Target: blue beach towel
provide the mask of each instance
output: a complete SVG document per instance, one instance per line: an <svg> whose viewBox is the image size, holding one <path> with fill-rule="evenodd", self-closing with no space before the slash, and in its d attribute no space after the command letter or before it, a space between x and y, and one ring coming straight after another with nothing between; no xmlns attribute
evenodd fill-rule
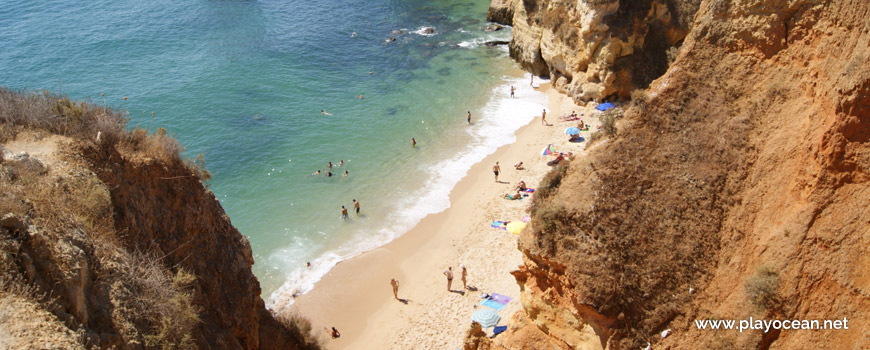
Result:
<svg viewBox="0 0 870 350"><path fill-rule="evenodd" d="M509 221L493 221L491 225L491 227L495 228L499 228L505 230L506 230L506 226Z"/></svg>
<svg viewBox="0 0 870 350"><path fill-rule="evenodd" d="M501 304L496 301L488 299L487 299L479 303L482 305L493 309L497 311L498 311L502 310L505 306L505 304Z"/></svg>
<svg viewBox="0 0 870 350"><path fill-rule="evenodd" d="M493 336L497 335L507 330L507 326L497 326L493 328Z"/></svg>

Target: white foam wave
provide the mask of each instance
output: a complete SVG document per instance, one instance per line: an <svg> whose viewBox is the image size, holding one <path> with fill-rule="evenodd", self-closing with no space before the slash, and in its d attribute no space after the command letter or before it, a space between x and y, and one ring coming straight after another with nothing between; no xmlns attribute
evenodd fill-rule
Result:
<svg viewBox="0 0 870 350"><path fill-rule="evenodd" d="M515 131L529 123L547 104L546 94L537 91L525 84L531 77L527 74L521 78L517 77L505 78L505 82L492 90L490 99L479 113L480 117L468 131L472 136L473 141L450 157L431 165L424 169L428 176L426 183L415 191L401 196L384 222L388 224L378 229L362 230L337 248L324 254L312 261L312 267L300 266L289 273L284 284L270 296L269 304L280 309L292 305L295 297L311 290L322 277L339 262L386 244L416 226L425 216L443 211L450 207L449 193L462 178L466 176L472 166L494 152L500 147L516 140ZM309 242L297 242L291 249L310 250ZM280 259L294 255L289 252L278 251L269 258ZM515 86L518 98L510 98L510 86Z"/></svg>

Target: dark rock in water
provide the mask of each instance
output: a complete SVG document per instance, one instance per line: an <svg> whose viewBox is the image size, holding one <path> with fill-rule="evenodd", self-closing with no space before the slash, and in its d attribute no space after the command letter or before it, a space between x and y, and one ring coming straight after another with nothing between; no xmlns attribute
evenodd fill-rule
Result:
<svg viewBox="0 0 870 350"><path fill-rule="evenodd" d="M504 27L498 24L493 24L486 26L484 29L485 31L490 32L502 30Z"/></svg>
<svg viewBox="0 0 870 350"><path fill-rule="evenodd" d="M421 34L426 35L430 35L435 33L435 29L431 27L424 27L419 30L420 35Z"/></svg>
<svg viewBox="0 0 870 350"><path fill-rule="evenodd" d="M493 47L503 45L507 45L511 42L507 41L488 41L483 44L488 47Z"/></svg>

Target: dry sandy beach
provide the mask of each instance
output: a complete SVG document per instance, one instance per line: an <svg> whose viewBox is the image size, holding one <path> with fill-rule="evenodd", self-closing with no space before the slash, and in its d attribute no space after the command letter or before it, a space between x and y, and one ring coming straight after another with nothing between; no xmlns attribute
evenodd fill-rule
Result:
<svg viewBox="0 0 870 350"><path fill-rule="evenodd" d="M598 124L597 118L592 116L592 108L577 106L568 98L543 84L538 90L546 90L548 97L547 126L541 124L540 115L518 131L516 141L501 148L472 167L467 176L460 181L450 194L450 208L440 213L427 216L412 230L387 245L338 264L309 292L299 297L289 309L279 312L296 312L310 319L315 330L328 339L325 328L336 327L341 333L341 338L326 341L330 349L454 349L459 348L473 312L485 306L479 305L482 293L498 293L514 298L500 313L502 326L520 308L519 287L510 272L522 263L521 253L517 248L517 236L490 226L493 220L517 221L528 215L525 210L531 202L531 197L520 200L506 200L505 193L513 193L517 183L523 179L530 188L535 188L550 168L546 163L554 157L541 155L542 150L550 143L557 145L559 151L572 153L583 158L585 143L568 143L565 128L577 125L576 121L563 121L558 118L574 110L585 115L580 118L591 125L593 131ZM448 292L443 272L450 266L454 267L453 292ZM462 290L460 263L468 268L468 285L477 290ZM397 295L406 302L393 299L390 278L396 278L401 284ZM501 166L500 182L495 182L492 167L498 161ZM513 166L518 161L524 161L525 170L515 170ZM588 139L591 132L582 132L582 136Z"/></svg>

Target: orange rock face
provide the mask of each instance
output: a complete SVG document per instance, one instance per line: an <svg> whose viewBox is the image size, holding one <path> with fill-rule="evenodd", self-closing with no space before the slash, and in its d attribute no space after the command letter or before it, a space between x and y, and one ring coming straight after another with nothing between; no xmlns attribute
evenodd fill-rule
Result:
<svg viewBox="0 0 870 350"><path fill-rule="evenodd" d="M554 195L540 200L533 212L533 226L519 242L527 263L516 275L523 288L523 310L505 338L494 342L504 348L538 337L572 349L599 348L624 349L644 347L682 349L780 348L785 349L840 348L868 348L870 340L864 333L870 308L870 223L868 174L870 149L870 3L851 1L735 1L703 1L672 64L638 96L619 123L619 133L592 153L588 159L573 162ZM848 319L849 330L698 331L695 320L750 319L811 320ZM526 2L539 9L553 4ZM538 28L554 26L542 18ZM659 334L668 328L673 331L665 339Z"/></svg>

